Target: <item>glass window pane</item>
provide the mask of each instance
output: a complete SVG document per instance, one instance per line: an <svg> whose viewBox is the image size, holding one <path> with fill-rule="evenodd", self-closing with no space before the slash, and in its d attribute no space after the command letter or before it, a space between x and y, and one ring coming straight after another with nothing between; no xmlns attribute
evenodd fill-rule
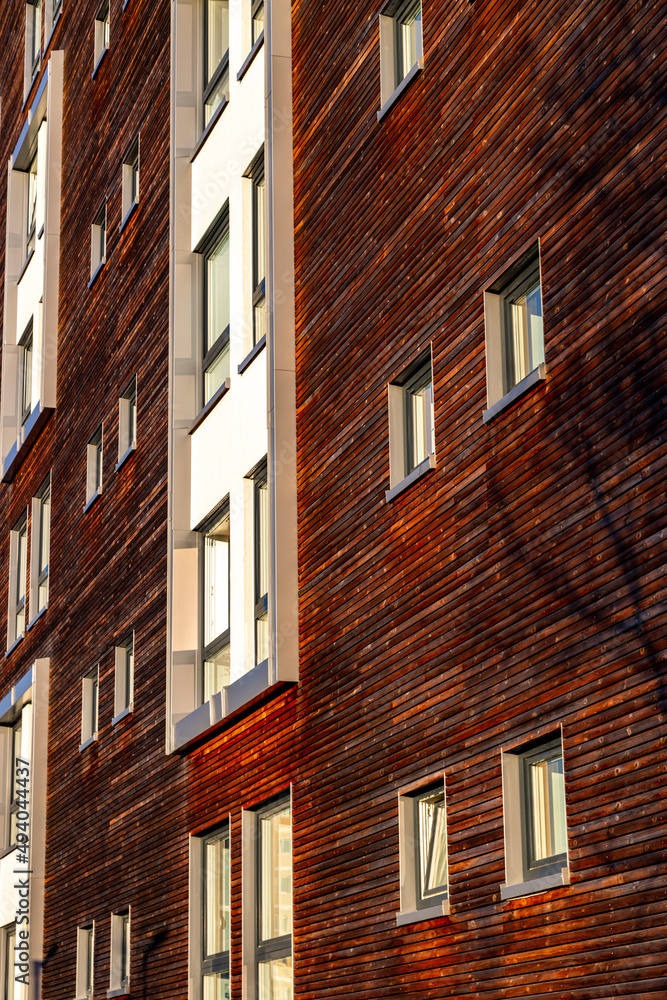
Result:
<svg viewBox="0 0 667 1000"><path fill-rule="evenodd" d="M420 797L418 801L418 810L421 893L422 899L434 895L441 895L447 891L446 823L444 791L435 791Z"/></svg>
<svg viewBox="0 0 667 1000"><path fill-rule="evenodd" d="M264 3L259 3L255 8L252 15L252 42L253 46L258 39L264 28Z"/></svg>
<svg viewBox="0 0 667 1000"><path fill-rule="evenodd" d="M563 764L562 753L557 753L533 762L529 766L532 819L532 832L534 861L541 861L567 852Z"/></svg>
<svg viewBox="0 0 667 1000"><path fill-rule="evenodd" d="M204 700L206 701L230 683L230 648L227 644L221 649L204 662Z"/></svg>
<svg viewBox="0 0 667 1000"><path fill-rule="evenodd" d="M229 293L229 233L226 232L213 251L206 258L206 288L207 292L206 334L205 355L229 326L230 318Z"/></svg>
<svg viewBox="0 0 667 1000"><path fill-rule="evenodd" d="M229 73L227 71L222 74L214 87L209 93L205 103L204 116L206 126L210 122L216 110L222 102L229 89Z"/></svg>
<svg viewBox="0 0 667 1000"><path fill-rule="evenodd" d="M285 957L266 962L259 963L258 974L259 1000L292 1000L292 959L290 955Z"/></svg>
<svg viewBox="0 0 667 1000"><path fill-rule="evenodd" d="M207 44L206 85L210 82L229 47L229 7L228 0L207 0Z"/></svg>
<svg viewBox="0 0 667 1000"><path fill-rule="evenodd" d="M204 958L228 952L230 944L230 842L228 833L205 841L204 848L205 911L204 916Z"/></svg>
<svg viewBox="0 0 667 1000"><path fill-rule="evenodd" d="M205 397L204 402L208 402L223 384L230 374L230 352L229 343L227 343L207 367L204 374L205 378L204 393Z"/></svg>
<svg viewBox="0 0 667 1000"><path fill-rule="evenodd" d="M269 816L261 816L260 822L260 937L262 941L291 934L292 912L291 881L291 813L289 803Z"/></svg>
<svg viewBox="0 0 667 1000"><path fill-rule="evenodd" d="M205 595L204 644L207 645L229 628L229 516L225 515L211 531L207 532L205 539Z"/></svg>
<svg viewBox="0 0 667 1000"><path fill-rule="evenodd" d="M202 1000L230 1000L230 985L228 973L213 973L202 977Z"/></svg>

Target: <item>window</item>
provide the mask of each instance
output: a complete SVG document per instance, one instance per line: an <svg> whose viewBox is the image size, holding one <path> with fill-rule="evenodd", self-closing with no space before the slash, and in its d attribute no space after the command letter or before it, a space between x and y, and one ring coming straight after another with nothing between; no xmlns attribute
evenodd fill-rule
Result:
<svg viewBox="0 0 667 1000"><path fill-rule="evenodd" d="M264 161L263 154L258 164L254 167L252 175L253 271L253 347L266 335L266 303L265 299L266 251L266 230Z"/></svg>
<svg viewBox="0 0 667 1000"><path fill-rule="evenodd" d="M106 260L106 201L98 212L91 226L91 280L93 279Z"/></svg>
<svg viewBox="0 0 667 1000"><path fill-rule="evenodd" d="M386 105L391 104L409 81L422 66L423 47L422 42L422 17L421 0L408 0L404 2L393 0L385 8L380 16L381 78L381 101L384 111Z"/></svg>
<svg viewBox="0 0 667 1000"><path fill-rule="evenodd" d="M4 1000L18 1000L22 995L22 987L16 980L17 969L15 968L16 956L16 924L11 924L4 930L4 973L3 994Z"/></svg>
<svg viewBox="0 0 667 1000"><path fill-rule="evenodd" d="M227 826L202 840L202 938L201 967L202 983L201 1000L228 1000L230 993L229 951L230 947L230 838Z"/></svg>
<svg viewBox="0 0 667 1000"><path fill-rule="evenodd" d="M435 445L432 366L430 350L408 368L397 381L389 385L390 486L386 499L390 499L435 464Z"/></svg>
<svg viewBox="0 0 667 1000"><path fill-rule="evenodd" d="M26 5L26 29L25 46L26 68L26 92L38 72L40 64L41 34L41 0L30 0Z"/></svg>
<svg viewBox="0 0 667 1000"><path fill-rule="evenodd" d="M133 704L134 656L134 634L127 636L119 646L115 647L115 689L114 722L119 721L119 718L132 710Z"/></svg>
<svg viewBox="0 0 667 1000"><path fill-rule="evenodd" d="M204 403L208 402L225 383L230 373L229 343L230 329L230 313L229 278L230 270L228 217L226 210L221 219L214 227L203 252L204 256L204 352L203 363L204 385Z"/></svg>
<svg viewBox="0 0 667 1000"><path fill-rule="evenodd" d="M86 496L86 507L102 492L103 466L103 427L101 424L87 444L87 473Z"/></svg>
<svg viewBox="0 0 667 1000"><path fill-rule="evenodd" d="M32 503L31 569L30 611L33 619L48 605L49 585L50 520L51 496L51 484L49 475L41 486Z"/></svg>
<svg viewBox="0 0 667 1000"><path fill-rule="evenodd" d="M257 42L264 29L264 4L263 0L252 0L251 13L251 41L253 46Z"/></svg>
<svg viewBox="0 0 667 1000"><path fill-rule="evenodd" d="M98 729L99 683L99 667L96 667L82 679L82 712L81 749L97 739Z"/></svg>
<svg viewBox="0 0 667 1000"><path fill-rule="evenodd" d="M268 489L266 461L254 475L253 491L254 505L254 607L255 629L255 663L258 664L268 658L269 652L268 607L268 570L269 566L268 547L269 538L268 509Z"/></svg>
<svg viewBox="0 0 667 1000"><path fill-rule="evenodd" d="M487 398L489 410L485 412L485 419L490 419L506 403L511 402L545 375L540 369L545 360L542 310L539 244L536 243L511 266L484 293L487 372Z"/></svg>
<svg viewBox="0 0 667 1000"><path fill-rule="evenodd" d="M62 10L62 0L45 0L45 34L44 49L48 45L49 39Z"/></svg>
<svg viewBox="0 0 667 1000"><path fill-rule="evenodd" d="M135 376L128 385L119 399L119 427L118 460L120 464L136 447L137 411L137 385Z"/></svg>
<svg viewBox="0 0 667 1000"><path fill-rule="evenodd" d="M28 166L27 177L26 223L26 235L25 256L28 257L35 247L36 233L37 198L38 180L38 155L36 150Z"/></svg>
<svg viewBox="0 0 667 1000"><path fill-rule="evenodd" d="M445 792L443 780L436 784L412 794L399 796L399 832L401 885L400 897L401 911L397 916L397 923L402 924L435 917L447 912L448 884Z"/></svg>
<svg viewBox="0 0 667 1000"><path fill-rule="evenodd" d="M12 530L10 536L10 570L9 595L8 649L23 635L25 629L26 599L27 543L27 513L24 513Z"/></svg>
<svg viewBox="0 0 667 1000"><path fill-rule="evenodd" d="M20 389L21 421L22 428L32 413L32 387L33 365L33 323L32 318L19 343Z"/></svg>
<svg viewBox="0 0 667 1000"><path fill-rule="evenodd" d="M292 914L292 856L291 809L289 800L282 800L276 804L260 811L257 816L257 900L258 914L256 951L258 1000L269 1000L274 997L292 998L292 960L291 956Z"/></svg>
<svg viewBox="0 0 667 1000"><path fill-rule="evenodd" d="M203 650L202 654L203 668L203 701L207 700L229 683L230 665L229 639L229 562L230 528L229 503L227 499L211 516L200 529L203 535Z"/></svg>
<svg viewBox="0 0 667 1000"><path fill-rule="evenodd" d="M111 915L110 978L110 986L109 995L123 995L129 990L130 978L130 909L126 911Z"/></svg>
<svg viewBox="0 0 667 1000"><path fill-rule="evenodd" d="M77 1000L84 1000L93 994L94 972L94 923L93 925L77 928L77 957L76 994Z"/></svg>
<svg viewBox="0 0 667 1000"><path fill-rule="evenodd" d="M217 108L228 98L229 82L229 0L205 0L204 15L204 90L203 94L204 112L204 127L208 125L212 119Z"/></svg>
<svg viewBox="0 0 667 1000"><path fill-rule="evenodd" d="M129 152L123 162L122 177L122 208L123 222L127 218L129 214L138 202L139 198L139 137L137 137L131 147Z"/></svg>
<svg viewBox="0 0 667 1000"><path fill-rule="evenodd" d="M16 836L18 829L19 793L23 799L26 791L19 789L17 782L17 762L22 756L22 737L23 727L21 714L12 727L9 782L10 792L9 842L8 847L16 845Z"/></svg>
<svg viewBox="0 0 667 1000"><path fill-rule="evenodd" d="M503 898L527 894L567 883L567 834L562 740L560 736L532 743L516 751L503 753L503 797L505 830L506 884L500 887Z"/></svg>
<svg viewBox="0 0 667 1000"><path fill-rule="evenodd" d="M110 31L110 13L109 0L104 0L95 18L94 31L94 66L97 68L98 63L109 47Z"/></svg>

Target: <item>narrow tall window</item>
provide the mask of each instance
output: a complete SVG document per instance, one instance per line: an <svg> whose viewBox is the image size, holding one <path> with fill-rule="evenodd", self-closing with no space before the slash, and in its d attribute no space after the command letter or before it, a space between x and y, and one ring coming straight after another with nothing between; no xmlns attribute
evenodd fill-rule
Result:
<svg viewBox="0 0 667 1000"><path fill-rule="evenodd" d="M432 409L432 377L430 357L404 385L405 445L405 469L406 475L422 463L432 451L431 431Z"/></svg>
<svg viewBox="0 0 667 1000"><path fill-rule="evenodd" d="M421 0L410 0L400 7L394 16L395 60L395 86L399 84L417 62L422 50Z"/></svg>
<svg viewBox="0 0 667 1000"><path fill-rule="evenodd" d="M26 6L26 65L28 80L30 84L39 70L40 60L41 34L41 0L29 0Z"/></svg>
<svg viewBox="0 0 667 1000"><path fill-rule="evenodd" d="M3 986L4 992L4 1000L19 1000L21 987L16 981L15 977L16 971L15 967L16 957L16 929L15 924L11 924L4 932L4 982Z"/></svg>
<svg viewBox="0 0 667 1000"><path fill-rule="evenodd" d="M220 104L228 97L229 83L229 0L205 0L204 49L204 126L208 125Z"/></svg>
<svg viewBox="0 0 667 1000"><path fill-rule="evenodd" d="M230 945L230 840L228 826L203 839L202 845L202 897L203 911L201 971L202 975L202 1000L228 1000L230 987L229 955Z"/></svg>
<svg viewBox="0 0 667 1000"><path fill-rule="evenodd" d="M221 224L217 226L207 248L204 251L204 353L203 362L204 384L204 404L222 387L230 373L229 345L230 331L230 285L229 229L226 216Z"/></svg>
<svg viewBox="0 0 667 1000"><path fill-rule="evenodd" d="M268 614L268 570L269 566L268 547L269 538L268 509L268 488L266 463L254 477L253 491L254 495L254 572L255 582L254 605L255 629L255 662L258 664L267 658L269 653Z"/></svg>
<svg viewBox="0 0 667 1000"><path fill-rule="evenodd" d="M22 716L19 716L12 729L12 749L10 761L11 772L9 777L10 793L9 846L14 846L16 842L16 835L18 831L19 789L17 782L17 763L22 754Z"/></svg>
<svg viewBox="0 0 667 1000"><path fill-rule="evenodd" d="M129 152L123 162L122 177L122 211L124 221L139 200L139 137L137 137L133 143Z"/></svg>
<svg viewBox="0 0 667 1000"><path fill-rule="evenodd" d="M49 584L50 522L51 496L51 484L49 475L42 485L32 503L31 571L30 610L33 618L48 605Z"/></svg>
<svg viewBox="0 0 667 1000"><path fill-rule="evenodd" d="M102 57L109 47L110 33L110 11L109 0L104 0L96 15L94 29L94 65L96 67Z"/></svg>
<svg viewBox="0 0 667 1000"><path fill-rule="evenodd" d="M26 248L25 252L26 257L35 249L36 233L37 198L38 182L38 155L36 150L29 165L27 176L26 224Z"/></svg>
<svg viewBox="0 0 667 1000"><path fill-rule="evenodd" d="M130 980L130 913L129 908L126 912L111 914L110 982L110 992L118 993L129 990Z"/></svg>
<svg viewBox="0 0 667 1000"><path fill-rule="evenodd" d="M77 928L77 959L76 992L77 1000L81 1000L92 995L94 979L94 925Z"/></svg>
<svg viewBox="0 0 667 1000"><path fill-rule="evenodd" d="M421 0L389 0L380 14L379 23L380 49L380 85L382 107L377 116L382 119L404 88L402 84L412 78L423 64L422 17Z"/></svg>
<svg viewBox="0 0 667 1000"><path fill-rule="evenodd" d="M20 353L19 361L20 367L21 424L24 426L32 411L32 385L33 363L33 323L32 318L19 343Z"/></svg>
<svg viewBox="0 0 667 1000"><path fill-rule="evenodd" d="M86 493L86 505L90 504L102 491L103 474L103 428L101 424L87 444L87 470Z"/></svg>
<svg viewBox="0 0 667 1000"><path fill-rule="evenodd" d="M400 375L399 379L389 385L389 399L390 489L386 494L386 499L390 500L435 465L435 444L432 365L430 349Z"/></svg>
<svg viewBox="0 0 667 1000"><path fill-rule="evenodd" d="M8 647L23 635L25 630L26 596L27 544L27 514L23 514L12 531L10 537L10 561L8 643Z"/></svg>
<svg viewBox="0 0 667 1000"><path fill-rule="evenodd" d="M202 653L203 669L203 701L207 700L229 683L230 660L229 655L229 561L230 527L229 506L227 501L201 528L203 539L203 649Z"/></svg>
<svg viewBox="0 0 667 1000"><path fill-rule="evenodd" d="M253 46L257 42L264 29L264 0L252 0L251 17L251 38Z"/></svg>
<svg viewBox="0 0 667 1000"><path fill-rule="evenodd" d="M447 912L448 884L446 814L444 782L442 778L438 783L415 793L399 795L400 896L401 911L397 916L397 925L433 918Z"/></svg>
<svg viewBox="0 0 667 1000"><path fill-rule="evenodd" d="M258 898L257 946L256 944L258 1000L270 1000L275 997L283 997L287 1000L292 997L292 858L291 809L289 800L282 800L277 804L261 811L257 816L258 832L257 882Z"/></svg>
<svg viewBox="0 0 667 1000"><path fill-rule="evenodd" d="M262 157L258 165L254 170L252 176L253 243L253 345L257 344L266 333L266 301L265 297L266 253L266 227L264 159Z"/></svg>
<svg viewBox="0 0 667 1000"><path fill-rule="evenodd" d="M91 280L104 263L106 259L106 201L96 215L91 226Z"/></svg>
<svg viewBox="0 0 667 1000"><path fill-rule="evenodd" d="M119 646L115 647L115 687L114 722L120 715L132 710L133 704L134 670L134 634L132 633L123 640Z"/></svg>
<svg viewBox="0 0 667 1000"><path fill-rule="evenodd" d="M119 426L118 461L120 462L132 451L136 448L137 412L137 385L135 376L128 385L119 399Z"/></svg>
<svg viewBox="0 0 667 1000"><path fill-rule="evenodd" d="M81 739L81 748L85 747L89 742L97 738L98 728L99 682L99 667L96 667L82 679L82 716Z"/></svg>

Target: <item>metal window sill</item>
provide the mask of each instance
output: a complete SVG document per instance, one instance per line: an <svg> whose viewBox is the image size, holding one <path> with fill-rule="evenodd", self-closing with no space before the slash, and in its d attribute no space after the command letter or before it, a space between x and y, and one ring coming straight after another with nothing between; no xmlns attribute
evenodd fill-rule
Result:
<svg viewBox="0 0 667 1000"><path fill-rule="evenodd" d="M253 347L243 360L238 366L238 373L241 374L246 370L255 358L266 346L266 333Z"/></svg>
<svg viewBox="0 0 667 1000"><path fill-rule="evenodd" d="M436 464L435 454L432 453L417 466L405 477L397 484L385 492L385 501L390 502L402 493L423 476L435 468Z"/></svg>
<svg viewBox="0 0 667 1000"><path fill-rule="evenodd" d="M423 57L419 57L403 79L395 89L382 107L377 113L377 120L380 121L386 116L393 106L400 98L403 93L419 73L423 71L424 65L424 61Z"/></svg>
<svg viewBox="0 0 667 1000"><path fill-rule="evenodd" d="M98 264L90 279L88 283L88 289L91 289L96 280L98 276L102 270L106 262L106 255Z"/></svg>
<svg viewBox="0 0 667 1000"><path fill-rule="evenodd" d="M193 434L213 409L229 390L232 381L228 377L222 385L205 405L191 424L188 430L189 435Z"/></svg>
<svg viewBox="0 0 667 1000"><path fill-rule="evenodd" d="M119 459L115 466L115 470L117 473L130 457L132 455L136 452L137 448L136 443L129 447Z"/></svg>
<svg viewBox="0 0 667 1000"><path fill-rule="evenodd" d="M445 899L435 905L412 911L402 912L396 913L396 926L404 926L449 915L450 911L450 904L448 899Z"/></svg>
<svg viewBox="0 0 667 1000"><path fill-rule="evenodd" d="M264 31L262 31L248 54L237 74L237 81L241 81L254 60L258 52L263 45L264 41Z"/></svg>
<svg viewBox="0 0 667 1000"><path fill-rule="evenodd" d="M85 751L85 749L98 741L98 734L99 733L95 732L82 743L79 747L79 752Z"/></svg>
<svg viewBox="0 0 667 1000"><path fill-rule="evenodd" d="M113 717L111 721L111 725L114 726L133 713L133 705L131 704L123 709L117 715Z"/></svg>
<svg viewBox="0 0 667 1000"><path fill-rule="evenodd" d="M5 653L5 658L9 657L9 656L18 645L23 641L24 637L24 633L21 633L12 643L7 649Z"/></svg>
<svg viewBox="0 0 667 1000"><path fill-rule="evenodd" d="M32 618L28 624L26 631L30 630L46 612L48 608L48 602L40 609L36 615Z"/></svg>
<svg viewBox="0 0 667 1000"><path fill-rule="evenodd" d="M229 103L229 95L224 95L219 106L214 113L211 119L205 128L195 146L192 154L190 158L190 164L195 160L222 114Z"/></svg>
<svg viewBox="0 0 667 1000"><path fill-rule="evenodd" d="M125 997L130 995L129 987L122 987L120 988L115 988L107 990L106 994L107 1000L112 1000L112 998L116 998Z"/></svg>
<svg viewBox="0 0 667 1000"><path fill-rule="evenodd" d="M83 512L86 513L92 506L101 495L102 491L103 490L99 489L88 499L83 508Z"/></svg>
<svg viewBox="0 0 667 1000"><path fill-rule="evenodd" d="M118 231L119 233L123 232L139 203L139 199L135 198L125 215L120 224Z"/></svg>
<svg viewBox="0 0 667 1000"><path fill-rule="evenodd" d="M544 892L557 887L565 886L570 884L569 867L565 867L559 872L514 884L500 884L500 890L501 900L519 898Z"/></svg>
<svg viewBox="0 0 667 1000"><path fill-rule="evenodd" d="M487 409L483 411L482 417L485 424L489 422L511 406L518 400L531 390L533 387L546 379L546 366L543 362L514 386L499 400Z"/></svg>

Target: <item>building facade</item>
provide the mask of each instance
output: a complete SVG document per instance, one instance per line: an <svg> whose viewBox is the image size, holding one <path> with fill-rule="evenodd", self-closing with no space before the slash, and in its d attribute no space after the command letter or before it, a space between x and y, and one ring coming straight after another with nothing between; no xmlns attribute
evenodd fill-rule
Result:
<svg viewBox="0 0 667 1000"><path fill-rule="evenodd" d="M667 992L664 813L665 737L665 201L667 30L659 3L529 6L509 0L318 5L277 0L93 0L9 0L0 11L0 152L8 166L0 193L4 285L0 397L0 600L7 606L6 649L0 680L0 981L3 1000L151 997L157 1000L323 1000L327 998L658 998Z"/></svg>

